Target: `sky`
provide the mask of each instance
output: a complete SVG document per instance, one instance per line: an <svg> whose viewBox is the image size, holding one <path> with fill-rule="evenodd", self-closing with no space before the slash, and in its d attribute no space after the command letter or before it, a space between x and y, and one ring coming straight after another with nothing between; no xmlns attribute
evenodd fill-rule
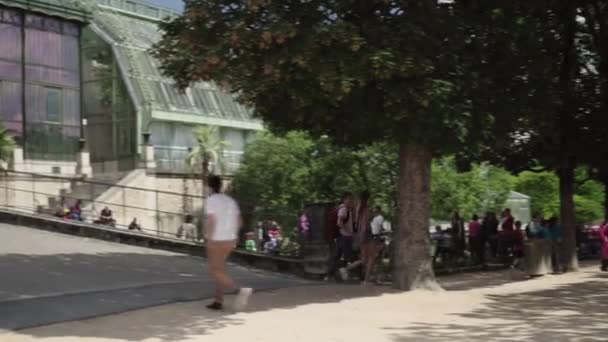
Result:
<svg viewBox="0 0 608 342"><path fill-rule="evenodd" d="M172 9L180 11L184 10L183 9L183 2L180 0L143 0L143 1L154 5L158 5Z"/></svg>

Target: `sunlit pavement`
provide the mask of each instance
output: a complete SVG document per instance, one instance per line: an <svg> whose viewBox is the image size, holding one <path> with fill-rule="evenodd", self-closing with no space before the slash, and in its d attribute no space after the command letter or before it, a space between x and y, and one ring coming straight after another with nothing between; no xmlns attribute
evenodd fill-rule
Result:
<svg viewBox="0 0 608 342"><path fill-rule="evenodd" d="M54 233L0 223L0 329L15 329L102 315L162 304L208 298L212 295L213 287L207 274L204 259L161 251ZM240 282L259 289L273 289L305 284L302 280L269 273L250 270L234 265L229 272Z"/></svg>

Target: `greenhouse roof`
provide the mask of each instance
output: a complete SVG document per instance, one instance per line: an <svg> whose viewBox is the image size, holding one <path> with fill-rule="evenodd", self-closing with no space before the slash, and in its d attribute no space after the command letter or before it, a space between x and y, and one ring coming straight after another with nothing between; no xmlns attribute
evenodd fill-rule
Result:
<svg viewBox="0 0 608 342"><path fill-rule="evenodd" d="M74 20L82 22L86 22L90 17L91 11L94 6L93 0L0 0L0 5L19 8L32 12L36 12L52 16L60 17L65 19Z"/></svg>
<svg viewBox="0 0 608 342"><path fill-rule="evenodd" d="M129 0L97 0L98 5L93 17L92 29L114 47L114 52L120 65L121 71L142 118L144 127L151 120L172 121L233 127L258 130L263 128L261 122L252 118L252 111L236 102L230 94L221 90L213 83L203 82L195 84L182 93L175 86L173 80L161 75L159 62L149 54L150 47L162 37L158 29L159 22L166 18L179 15L178 13L141 2Z"/></svg>

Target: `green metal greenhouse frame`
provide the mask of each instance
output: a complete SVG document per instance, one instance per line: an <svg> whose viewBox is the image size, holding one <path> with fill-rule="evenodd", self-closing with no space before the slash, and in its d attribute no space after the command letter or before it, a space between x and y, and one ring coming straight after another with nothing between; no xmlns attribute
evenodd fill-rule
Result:
<svg viewBox="0 0 608 342"><path fill-rule="evenodd" d="M236 102L233 97L212 83L202 82L193 85L184 92L179 91L172 80L162 75L158 61L151 56L149 48L162 37L157 26L163 21L181 15L173 11L135 0L0 0L0 6L62 19L80 24L81 86L81 107L80 115L83 134L87 141L93 165L105 164L99 171L103 172L109 162L122 171L136 168L144 135L149 135L151 143L158 147L156 153L157 165L167 171L184 170L183 162L188 151L196 143L191 130L198 125L219 126L223 139L231 143L232 149L225 154L230 161L237 163L245 144L259 131L263 129L262 123L252 117L252 110Z"/></svg>

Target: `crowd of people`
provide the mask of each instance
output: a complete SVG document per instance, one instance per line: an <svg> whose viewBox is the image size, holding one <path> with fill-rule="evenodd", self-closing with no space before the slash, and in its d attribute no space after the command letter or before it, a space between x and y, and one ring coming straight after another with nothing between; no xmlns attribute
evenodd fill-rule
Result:
<svg viewBox="0 0 608 342"><path fill-rule="evenodd" d="M83 218L82 201L78 200L71 206L67 206L65 200L62 200L54 215L54 216L59 218L73 220L82 221L85 219Z"/></svg>
<svg viewBox="0 0 608 342"><path fill-rule="evenodd" d="M66 220L85 221L84 211L82 205L82 200L76 200L72 206L67 206L65 200L62 200L54 214L54 216ZM185 218L184 223L179 226L176 235L179 238L184 238L188 240L197 240L197 230L194 224L194 220L192 215L186 215ZM98 218L93 220L92 223L112 227L116 227L117 222L113 215L113 211L106 205L100 212ZM128 230L142 232L143 230L137 218L133 218L129 225L127 227Z"/></svg>
<svg viewBox="0 0 608 342"><path fill-rule="evenodd" d="M474 263L485 266L488 258L501 262L511 259L513 268L522 266L521 262L524 256L524 240L545 239L550 241L553 267L555 272L561 271L560 260L560 253L562 241L561 228L556 217L545 219L539 214L535 214L531 222L524 228L521 222L514 219L511 210L507 208L501 213L500 220L494 212L488 212L482 220L475 213L467 225L468 231L466 230L464 221L456 211L453 215L449 226L445 231L438 225L430 236L436 247L433 259L434 263L441 262L445 264L453 263L470 256Z"/></svg>
<svg viewBox="0 0 608 342"><path fill-rule="evenodd" d="M259 252L267 254L276 255L279 253L284 240L282 233L281 234L282 228L275 220L264 220L259 222L256 231L247 231L244 236L244 244L245 250L252 252Z"/></svg>
<svg viewBox="0 0 608 342"><path fill-rule="evenodd" d="M54 214L54 216L60 218L68 220L85 221L84 213L82 206L82 200L76 200L72 206L67 206L65 200L62 200L60 204ZM106 206L100 213L100 217L92 222L96 224L106 225L114 227L116 225L116 221L113 217L112 210ZM136 224L136 219L134 219L134 220Z"/></svg>

